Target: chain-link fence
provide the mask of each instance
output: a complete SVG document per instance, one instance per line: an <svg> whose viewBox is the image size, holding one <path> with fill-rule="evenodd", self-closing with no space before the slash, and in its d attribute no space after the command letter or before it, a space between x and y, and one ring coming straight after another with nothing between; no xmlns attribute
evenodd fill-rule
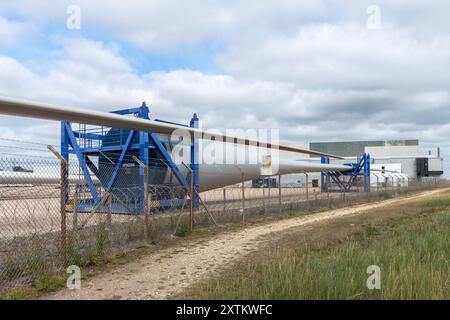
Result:
<svg viewBox="0 0 450 320"><path fill-rule="evenodd" d="M34 154L30 156L5 154L1 156L0 179L0 291L30 284L41 278L61 271L69 265L83 266L127 250L144 241L155 242L175 236L183 236L198 228L238 221L242 222L270 215L279 215L291 212L310 212L327 208L337 208L353 203L390 197L403 193L439 187L441 181L434 179L423 181L410 181L406 184L378 184L372 188L372 192L324 193L312 182L302 186L267 186L253 187L248 182L226 187L215 185L202 186L204 191L198 193L199 203L197 209L190 200L196 192L192 187L184 188L172 177L164 184L148 184L149 178L168 173L158 167L145 167L135 158L131 156L124 161L123 167L117 168L114 162L97 164L87 172L83 171L76 158L71 158L68 163L59 157L57 152L52 153L41 145L40 150L44 155ZM94 167L101 168L101 172L96 172Z"/></svg>

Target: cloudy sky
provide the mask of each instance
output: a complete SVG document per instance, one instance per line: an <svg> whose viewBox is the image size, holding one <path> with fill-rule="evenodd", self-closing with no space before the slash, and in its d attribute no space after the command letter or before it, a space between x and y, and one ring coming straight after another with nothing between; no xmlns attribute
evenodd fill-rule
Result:
<svg viewBox="0 0 450 320"><path fill-rule="evenodd" d="M74 0L1 0L0 5L0 94L105 111L138 105L144 100L148 102L155 117L187 122L195 111L203 121L204 128L279 128L281 141L299 144L309 141L420 139L424 151L440 146L445 156L450 160L450 18L450 1L382 0L377 1L325 0L206 1L152 0L148 1ZM58 123L0 117L0 137L58 142ZM76 8L80 10L80 29L77 23ZM450 172L448 160L445 168Z"/></svg>

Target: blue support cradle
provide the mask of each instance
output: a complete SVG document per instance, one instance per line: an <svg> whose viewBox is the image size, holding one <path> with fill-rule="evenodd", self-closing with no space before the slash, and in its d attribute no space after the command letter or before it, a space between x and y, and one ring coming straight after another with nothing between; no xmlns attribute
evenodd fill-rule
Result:
<svg viewBox="0 0 450 320"><path fill-rule="evenodd" d="M362 177L364 190L366 192L370 192L370 154L365 153L358 159L357 163L346 164L351 165L354 169L344 172L337 172L333 171L329 172L321 172L321 192L349 192L353 191L354 183L358 177ZM321 163L327 164L331 163L328 157L321 157ZM329 184L328 176L338 188L336 189L331 188Z"/></svg>
<svg viewBox="0 0 450 320"><path fill-rule="evenodd" d="M78 131L73 130L72 125L66 121L61 123L61 155L69 162L69 154L74 154L78 161L87 192L91 195L91 199L84 199L79 203L78 213L93 210L100 212L106 212L112 209L112 213L135 214L142 214L144 206L144 183L147 179L152 186L163 185L162 190L181 188L182 192L166 192L162 196L159 192L152 197L152 203L156 203L158 208L178 206L186 202L182 195L189 192L190 185L189 178L194 180L195 196L192 200L196 209L198 205L198 190L199 176L197 158L198 160L198 143L194 137L190 140L191 164L192 176L184 175L172 158L169 147L180 142L172 142L168 139L161 139L159 133L113 128L98 127L87 129L87 125L81 124ZM111 113L125 116L130 115L143 119L150 119L148 106L144 102L141 107L118 110ZM124 198L115 200L111 208L106 208L102 202L105 196L100 193L108 194L112 193L117 198ZM134 161L132 157L138 157L141 162L149 168L149 177L145 180L145 170ZM179 185L164 180L169 169ZM198 118L195 114L189 125L177 124L186 127L198 127ZM176 123L158 119L158 121L176 124Z"/></svg>

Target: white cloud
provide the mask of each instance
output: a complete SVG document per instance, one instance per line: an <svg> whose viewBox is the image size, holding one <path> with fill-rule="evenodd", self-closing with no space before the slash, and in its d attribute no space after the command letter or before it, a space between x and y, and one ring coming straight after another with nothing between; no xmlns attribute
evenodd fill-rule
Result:
<svg viewBox="0 0 450 320"><path fill-rule="evenodd" d="M194 0L187 5L185 1L175 0L157 0L147 1L139 0L121 1L101 0L95 1L79 0L75 3L81 8L82 30L100 31L107 32L120 39L150 50L171 51L181 46L191 46L211 42L228 42L243 35L273 29L284 29L310 19L323 16L326 10L325 1L319 0L307 0L301 1L291 0L281 1L269 0L262 3L258 1L240 1L236 0L226 1L214 0L210 1ZM14 13L43 25L54 23L60 24L63 29L67 18L66 7L74 3L70 0L59 0L45 3L35 0L29 0L26 5L21 4L14 0L3 0L0 14Z"/></svg>
<svg viewBox="0 0 450 320"><path fill-rule="evenodd" d="M99 0L95 1L79 0L74 3L81 8L83 31L95 33L101 32L149 50L171 51L184 46L207 45L211 43L218 43L226 47L239 39L254 38L264 39L269 34L277 33L287 35L296 34L298 30L312 24L341 24L350 23L365 28L367 17L366 8L375 3L371 0L285 0L245 1L233 0L227 1L213 0L209 1L191 0L188 5L183 0L130 0L125 2L118 0ZM431 36L447 34L450 27L448 16L450 9L450 3L439 0L378 0L375 4L381 8L382 27L393 27L408 30L420 37L427 38ZM0 9L0 15L13 14L41 26L52 25L65 29L67 16L66 8L75 2L70 0L57 0L51 1L27 0L26 4L15 0L3 0Z"/></svg>
<svg viewBox="0 0 450 320"><path fill-rule="evenodd" d="M226 70L237 77L264 79L294 83L302 87L315 88L339 88L382 89L386 88L423 90L434 89L447 89L450 82L450 75L441 71L450 65L450 35L420 40L403 30L393 29L378 31L372 31L353 24L344 25L316 25L303 28L295 34L291 35L272 34L267 36L262 42L258 38L253 41L237 42L219 58L219 63Z"/></svg>
<svg viewBox="0 0 450 320"><path fill-rule="evenodd" d="M37 32L37 30L33 23L29 22L17 21L10 20L0 17L0 47L10 47L30 38L32 36Z"/></svg>
<svg viewBox="0 0 450 320"><path fill-rule="evenodd" d="M49 25L62 27L49 35L58 48L48 52L49 60L38 74L25 62L0 54L0 93L81 107L103 110L134 106L145 100L150 103L155 117L187 122L193 112L197 112L207 128L227 128L269 127L281 128L281 138L296 143L311 140L420 138L427 147L440 145L450 150L447 140L450 120L449 75L446 71L450 66L450 23L447 16L450 4L434 1L379 0L378 4L382 10L382 30L372 32L366 28L366 9L371 1L228 1L193 1L188 4L180 1L136 1L121 2L80 0L82 19L82 31L98 39L101 35L110 40L96 41L74 36L65 29L66 6L73 1L43 2L31 0L21 6L15 1L3 1L0 14L15 13L21 20L20 26L11 24L10 20L0 18L6 27L0 34L0 44L20 45L25 26L37 25L43 30ZM123 54L120 43L132 44L152 53L179 50L188 46L202 48L216 45L222 49L216 60L222 72L214 74L185 69L162 72L137 72ZM31 131L42 132L46 127L35 127L38 121L10 120L0 117L0 126L29 137Z"/></svg>

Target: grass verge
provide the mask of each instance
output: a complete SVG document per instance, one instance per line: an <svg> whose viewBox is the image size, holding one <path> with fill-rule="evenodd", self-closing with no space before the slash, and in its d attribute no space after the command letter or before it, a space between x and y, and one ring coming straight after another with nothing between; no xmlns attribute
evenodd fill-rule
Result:
<svg viewBox="0 0 450 320"><path fill-rule="evenodd" d="M291 239L287 247L283 245L260 258L251 259L238 271L225 273L217 279L213 279L187 291L184 297L195 299L413 299L450 299L450 207L450 198L428 200L420 205L419 214L377 225L367 225L360 231L350 236L346 240L330 243L319 249L304 250L299 242L302 238L296 239L297 243ZM381 271L381 289L368 290L366 283L368 278L367 268L372 265L379 266Z"/></svg>

